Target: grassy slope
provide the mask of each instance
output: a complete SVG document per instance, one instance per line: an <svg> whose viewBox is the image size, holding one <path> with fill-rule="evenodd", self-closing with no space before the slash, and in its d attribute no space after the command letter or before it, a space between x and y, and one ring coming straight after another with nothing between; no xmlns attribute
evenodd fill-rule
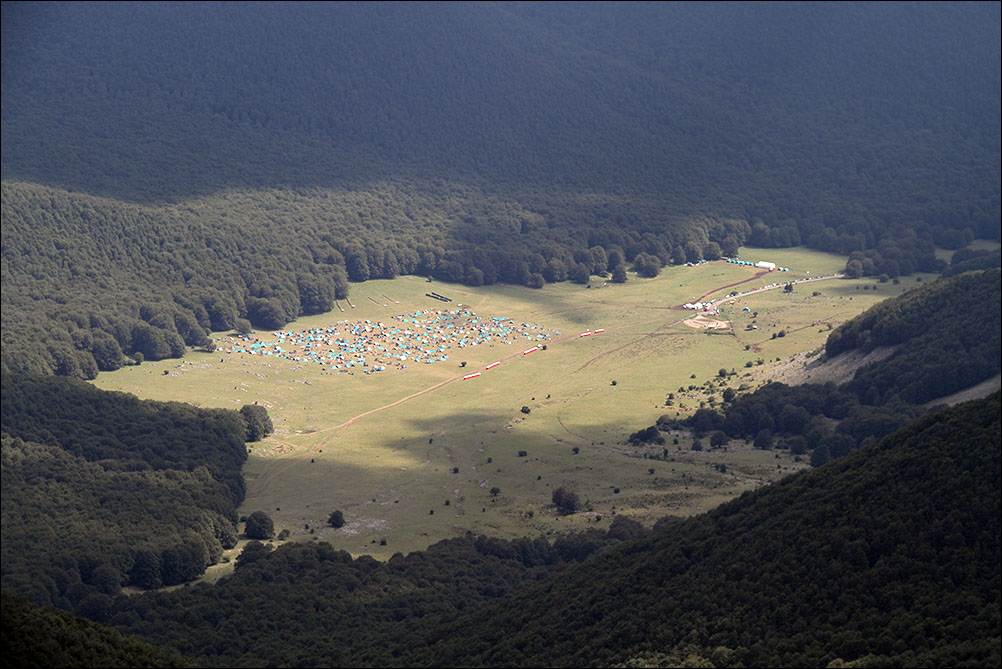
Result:
<svg viewBox="0 0 1002 669"><path fill-rule="evenodd" d="M419 646L402 664L427 662L439 666L607 666L634 657L637 666L676 666L690 654L745 666L824 666L837 658L882 666L996 666L999 658L999 535L1000 507L999 394L924 418L875 445L815 471L790 477L682 525L618 548L533 590L525 591L461 621L462 635L438 632L429 656Z"/></svg>
<svg viewBox="0 0 1002 669"><path fill-rule="evenodd" d="M717 263L691 268L668 268L656 279L589 289L571 284L552 285L538 291L516 287L460 288L409 277L354 285L351 299L357 308L299 320L291 328L324 326L342 318L375 319L440 304L423 296L434 289L486 316L501 315L559 330L566 339L550 342L547 350L522 358L519 345L451 351L449 362L368 376L328 377L312 367L274 359L189 353L184 361L162 361L100 375L95 385L159 399L182 398L203 406L238 407L257 400L269 408L277 434L254 449L245 468L249 494L242 513L264 508L296 538L308 539L307 523L339 548L382 557L417 549L467 529L505 537L595 524L594 516L556 517L548 507L553 489L561 484L575 488L607 526L613 512L628 513L648 523L666 513L689 516L803 465L734 443L726 453L691 453L687 436L676 448L669 440L671 462L644 460L644 455L659 455L662 447L633 448L623 444L628 433L663 414L666 394L692 384L702 385L722 368L738 371L730 385L741 384L747 361L769 360L822 346L827 328L811 324L846 320L901 287L882 286L879 292L853 290L863 282L826 281L785 296L778 289L743 298L723 312L734 321L736 336L710 336L679 322L692 314L667 308L756 275L750 269ZM804 271L784 275L786 279L826 273L842 265L838 257L803 251L778 260ZM322 527L335 507L344 510L348 525L338 532ZM501 358L505 363L476 380L460 381L461 375ZM343 426L346 421L444 382L436 389ZM673 410L692 412L707 396L689 392ZM744 304L759 312L760 331L746 332ZM775 282L776 274L752 279L743 288ZM578 332L604 326L606 334L580 339ZM774 257L776 253L745 249L745 258ZM791 334L771 340L770 331L785 328ZM383 293L400 302L383 308ZM713 470L712 463L727 464L726 475ZM495 499L488 492L495 485L502 491Z"/></svg>

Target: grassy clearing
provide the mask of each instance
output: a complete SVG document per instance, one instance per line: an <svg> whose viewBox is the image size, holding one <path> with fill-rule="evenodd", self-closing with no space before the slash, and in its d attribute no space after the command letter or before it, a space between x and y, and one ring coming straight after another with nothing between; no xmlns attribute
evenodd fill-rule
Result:
<svg viewBox="0 0 1002 669"><path fill-rule="evenodd" d="M616 285L594 278L591 289L565 282L536 290L506 286L465 288L410 277L353 285L351 301L356 307L299 320L288 328L327 327L340 320L385 320L396 313L466 304L483 316L505 316L561 331L545 349L524 357L521 343L485 345L449 352L450 361L369 375L323 376L316 365L255 356L198 353L101 375L95 382L100 388L130 391L140 397L235 409L256 401L268 408L277 431L270 439L253 445L245 471L249 493L242 514L263 508L295 540L324 539L352 553L380 557L420 549L439 539L470 531L508 537L608 525L616 514L627 514L649 524L664 514L690 515L805 466L781 451L760 452L737 442L725 450L693 452L688 435L669 436L667 448L626 444L628 434L653 423L661 413L685 414L712 400L703 388L682 392L672 407L665 407L666 395L716 378L720 369L736 372L726 380L733 388L748 379L749 368L822 346L828 329L907 287L863 281L833 280L755 294L727 304L717 318L729 322L733 332L715 335L683 323L694 314L673 307L711 293L716 297L776 282L778 275L718 262L691 268L666 268L658 278ZM795 268L780 281L828 273L844 265L844 258L797 249L743 253ZM584 513L558 517L549 504L554 487L572 487L587 504ZM336 531L325 524L333 509L343 510L347 525ZM503 364L468 382L460 378L497 360ZM424 296L431 289L455 300L448 306ZM578 333L598 328L607 332L583 338Z"/></svg>
<svg viewBox="0 0 1002 669"><path fill-rule="evenodd" d="M973 250L983 250L994 251L1000 249L1000 244L995 241L984 239L976 239L966 247ZM935 252L937 258L949 262L957 250L937 248Z"/></svg>

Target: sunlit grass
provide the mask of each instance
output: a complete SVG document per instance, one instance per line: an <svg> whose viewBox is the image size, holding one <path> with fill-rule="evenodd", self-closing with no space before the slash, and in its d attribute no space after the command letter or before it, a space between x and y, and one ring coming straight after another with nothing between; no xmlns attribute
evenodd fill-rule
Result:
<svg viewBox="0 0 1002 669"><path fill-rule="evenodd" d="M683 324L693 313L671 308L708 293L719 298L733 292L842 268L833 256L796 249L765 253L762 258L803 268L800 272L766 274L731 290L718 288L757 276L753 269L717 262L694 267L665 268L660 277L612 284L593 276L591 288L563 282L537 290L508 286L468 288L407 277L352 285L351 307L293 322L286 329L325 328L340 320L383 320L408 311L467 305L483 317L505 316L561 331L544 349L523 357L521 343L485 345L449 352L449 361L368 375L325 376L315 364L235 354L190 352L183 360L164 360L101 375L94 383L103 388L129 391L142 398L186 401L201 406L237 409L254 401L267 407L277 431L270 438L252 445L245 471L249 493L241 514L263 509L297 541L319 537L355 554L369 553L380 557L420 549L440 539L468 531L511 537L607 524L622 512L649 524L661 516L694 514L802 467L784 451L762 452L734 443L725 451L693 453L688 435L669 435L666 446L632 447L625 442L630 433L652 424L661 414L686 416L721 393L704 394L702 386L724 369L733 388L741 384L748 367L823 346L828 329L911 285L840 280L797 285L790 295L779 289L748 295L725 305L717 318L732 325L728 334L712 334ZM572 517L558 517L550 506L552 490L561 485L576 490L589 509ZM348 521L340 531L326 527L326 517L340 508ZM449 306L424 296L431 289L455 300ZM482 377L463 382L462 374L482 370ZM668 393L680 395L669 408L665 404ZM598 328L607 332L586 337L579 334ZM486 372L484 366L498 359L503 364Z"/></svg>

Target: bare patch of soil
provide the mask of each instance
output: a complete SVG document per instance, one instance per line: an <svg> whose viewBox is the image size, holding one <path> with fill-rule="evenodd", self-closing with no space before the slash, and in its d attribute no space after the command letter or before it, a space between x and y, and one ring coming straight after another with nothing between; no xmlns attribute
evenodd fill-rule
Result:
<svg viewBox="0 0 1002 669"><path fill-rule="evenodd" d="M720 331L731 329L728 322L709 318L701 315L685 320L684 324L690 327L698 329L712 329Z"/></svg>
<svg viewBox="0 0 1002 669"><path fill-rule="evenodd" d="M997 375L992 378L968 388L949 395L938 398L927 403L923 406L930 407L941 405L946 405L950 406L967 401L984 398L999 390L1002 385L1002 375Z"/></svg>
<svg viewBox="0 0 1002 669"><path fill-rule="evenodd" d="M765 366L761 373L762 380L767 379L791 385L810 383L822 384L830 382L839 385L849 382L857 370L864 366L887 358L896 351L896 347L882 347L865 354L857 351L843 353L833 358L828 358L819 350L811 351L797 354L786 360Z"/></svg>

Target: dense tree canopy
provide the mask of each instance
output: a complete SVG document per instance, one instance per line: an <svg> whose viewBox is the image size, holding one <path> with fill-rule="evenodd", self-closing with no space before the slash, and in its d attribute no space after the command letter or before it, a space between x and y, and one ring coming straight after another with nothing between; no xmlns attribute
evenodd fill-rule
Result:
<svg viewBox="0 0 1002 669"><path fill-rule="evenodd" d="M325 543L289 544L272 551L258 542L242 556L234 576L214 586L200 586L153 597L117 599L109 620L113 625L212 667L275 663L316 666L608 666L626 662L680 665L686 658L732 666L825 666L836 659L897 666L995 666L999 658L1000 580L1000 396L942 411L828 466L789 477L697 517L666 523L649 533L623 517L605 533L595 530L564 536L549 544L544 538L509 541L473 536L440 542L425 551L392 557L387 563L351 557Z"/></svg>
<svg viewBox="0 0 1002 669"><path fill-rule="evenodd" d="M3 587L143 637L206 666L678 665L823 666L840 660L893 665L999 665L999 397L920 419L919 404L999 369L999 255L966 247L975 238L999 239L1002 111L999 3L201 3L2 3L1 113L2 327ZM664 266L734 255L741 246L784 247L801 245L842 254L850 277L943 270L953 278L881 306L833 332L827 355L877 346L899 347L881 366L863 368L849 386L770 387L696 414L688 425L716 446L733 437L799 450L823 467L647 535L624 516L600 530L514 541L466 536L381 564L318 542L273 547L253 540L221 583L124 598L123 585L151 588L188 582L235 542L236 507L243 501L244 438L264 437L272 428L262 407L217 412L100 391L75 379L212 346L211 332L279 329L300 316L329 312L355 282L413 274L476 286L503 283L540 288L548 282L657 276ZM96 628L5 599L4 640L11 621L53 631L71 651L47 660L102 665L175 663ZM558 487L552 502L568 513L584 504L570 488ZM271 521L262 511L248 519L248 534L267 540ZM660 440L656 427L633 434L636 443ZM947 266L935 247L958 250ZM29 643L15 663L39 656Z"/></svg>
<svg viewBox="0 0 1002 669"><path fill-rule="evenodd" d="M2 376L3 585L42 604L52 604L102 621L112 598L125 584L148 588L191 581L236 543L236 508L243 501L244 483L239 469L246 457L244 423L237 411L197 409L185 404L142 401L126 394L101 391L83 382L55 377L28 379L7 372Z"/></svg>
<svg viewBox="0 0 1002 669"><path fill-rule="evenodd" d="M769 383L752 393L735 396L719 409L699 408L690 418L659 421L662 428L681 427L693 430L698 437L710 432L751 441L759 448L771 448L777 435L783 439L775 443L805 452L813 448L811 462L815 467L848 454L851 450L897 430L925 412L924 404L987 380L1002 370L1002 275L996 268L941 279L880 303L829 333L825 353L830 359L852 350L868 352L877 347L894 347L890 355L857 370L853 378L846 384L805 384L792 387L782 383ZM654 426L630 435L631 442L649 441L659 426Z"/></svg>
<svg viewBox="0 0 1002 669"><path fill-rule="evenodd" d="M994 397L934 415L832 466L790 477L672 528L623 545L545 583L490 605L432 635L433 646L415 646L407 661L437 665L606 666L631 660L643 666L716 666L721 659L726 666L824 666L835 659L882 665L993 665L999 660L1000 562L1000 397ZM682 664L688 655L709 665Z"/></svg>
<svg viewBox="0 0 1002 669"><path fill-rule="evenodd" d="M41 607L23 598L3 592L2 597L2 643L0 647L0 658L5 666L23 667L27 669L58 667L120 667L124 669L146 667L193 667L197 665L153 646L124 636L113 630L98 624L49 607Z"/></svg>
<svg viewBox="0 0 1002 669"><path fill-rule="evenodd" d="M448 3L429 5L366 3L193 4L9 3L3 4L3 369L89 377L131 362L173 356L242 318L263 329L278 328L297 316L328 311L352 282L411 273L475 285L503 282L537 287L548 281L587 281L584 269L625 281L628 266L651 277L664 265L736 253L739 244L810 247L846 254L853 274L893 276L940 267L933 245L959 249L973 237L999 238L1000 165L999 10L996 3L881 5L661 3L608 6L594 3Z"/></svg>

